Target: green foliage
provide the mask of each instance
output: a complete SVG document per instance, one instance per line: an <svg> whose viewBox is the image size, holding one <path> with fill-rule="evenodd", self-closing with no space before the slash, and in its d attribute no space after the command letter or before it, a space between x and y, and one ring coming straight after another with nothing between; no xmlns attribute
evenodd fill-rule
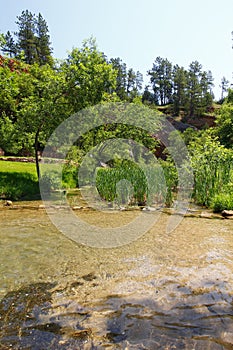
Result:
<svg viewBox="0 0 233 350"><path fill-rule="evenodd" d="M0 117L0 148L4 149L5 152L8 152L12 154L17 154L22 148L22 144L18 141L20 140L16 140L16 132L15 127L13 123L10 119L9 117L5 116L5 115L4 111L1 119Z"/></svg>
<svg viewBox="0 0 233 350"><path fill-rule="evenodd" d="M179 115L181 108L187 109L188 100L188 97L186 91L188 79L187 73L183 67L178 67L180 66L176 65L173 68L173 90L174 88L172 100L173 98L173 111L174 115Z"/></svg>
<svg viewBox="0 0 233 350"><path fill-rule="evenodd" d="M232 171L233 167L233 153L222 146L218 140L206 132L200 137L195 140L190 142L189 149L191 155L192 165L194 172L194 191L193 196L196 203L201 205L210 206L211 200L216 194L221 193L226 186L231 182Z"/></svg>
<svg viewBox="0 0 233 350"><path fill-rule="evenodd" d="M18 31L16 31L13 36L9 31L1 37L0 46L3 53L15 58L23 60L29 64L38 63L39 65L48 64L52 65L53 62L51 54L52 52L49 33L47 24L40 13L37 16L26 9L26 11L22 11L21 15L17 17L16 23L18 27Z"/></svg>
<svg viewBox="0 0 233 350"><path fill-rule="evenodd" d="M210 205L210 206L214 211L215 212L221 212L224 210L233 210L233 194L231 193L219 193L221 194L216 194L212 199Z"/></svg>
<svg viewBox="0 0 233 350"><path fill-rule="evenodd" d="M0 33L0 46L1 48L4 44L5 45L6 42L5 37L3 33Z"/></svg>
<svg viewBox="0 0 233 350"><path fill-rule="evenodd" d="M0 197L13 200L38 198L39 194L39 189L38 182L36 178L35 166L31 163L16 162L4 161L0 161Z"/></svg>
<svg viewBox="0 0 233 350"><path fill-rule="evenodd" d="M150 77L151 87L154 93L153 97L147 88L144 92L143 100L152 101L163 106L164 105L172 103L173 114L178 116L181 111L185 113L185 115L196 116L200 115L206 111L212 106L213 98L212 88L213 84L213 80L211 72L202 71L202 66L196 61L192 62L187 70L177 65L173 66L168 60L157 56L152 68L148 73Z"/></svg>
<svg viewBox="0 0 233 350"><path fill-rule="evenodd" d="M230 89L228 98L224 104L222 105L216 120L217 126L215 130L216 133L219 138L220 142L225 146L232 149L233 145L233 94L233 90L232 92Z"/></svg>
<svg viewBox="0 0 233 350"><path fill-rule="evenodd" d="M70 163L63 165L62 179L62 183L64 188L74 188L78 187L78 168L76 165L68 164Z"/></svg>
<svg viewBox="0 0 233 350"><path fill-rule="evenodd" d="M140 168L139 168L132 163L128 162L119 166L114 168L104 169L98 169L96 179L96 186L99 193L102 198L108 201L113 202L114 200L119 203L125 204L132 203L145 203L146 199L147 190L145 176Z"/></svg>
<svg viewBox="0 0 233 350"><path fill-rule="evenodd" d="M221 101L225 100L224 99L224 96L227 92L229 86L229 82L224 75L223 78L222 77L220 88L221 86Z"/></svg>
<svg viewBox="0 0 233 350"><path fill-rule="evenodd" d="M84 108L97 104L101 102L106 93L110 93L115 86L116 78L116 71L113 69L111 64L107 63L102 53L97 49L97 45L92 38L84 43L81 49L76 48L71 51L68 58L61 66L61 70L66 78L66 101L72 108L72 113L75 113Z"/></svg>
<svg viewBox="0 0 233 350"><path fill-rule="evenodd" d="M24 199L24 200L28 199L39 198L39 188L38 183L36 177L26 173L8 173L0 172L0 197L8 199L15 200Z"/></svg>
<svg viewBox="0 0 233 350"><path fill-rule="evenodd" d="M116 78L116 84L112 91L116 93L119 98L123 101L131 101L137 96L139 96L139 94L142 88L143 79L143 75L138 71L135 73L133 69L131 68L127 70L127 68L126 64L122 62L123 61L119 58L113 58L109 61L113 68L116 72L117 73Z"/></svg>
<svg viewBox="0 0 233 350"><path fill-rule="evenodd" d="M173 161L172 161L169 156L166 161L162 160L160 160L160 164L161 164L166 182L166 198L165 203L168 207L172 205L175 199L177 190L178 182L178 174L177 169Z"/></svg>
<svg viewBox="0 0 233 350"><path fill-rule="evenodd" d="M170 103L172 99L172 64L166 59L160 58L162 57L157 57L154 63L153 64L152 70L149 71L148 74L149 75L153 90L155 95L157 95L161 105L164 105Z"/></svg>

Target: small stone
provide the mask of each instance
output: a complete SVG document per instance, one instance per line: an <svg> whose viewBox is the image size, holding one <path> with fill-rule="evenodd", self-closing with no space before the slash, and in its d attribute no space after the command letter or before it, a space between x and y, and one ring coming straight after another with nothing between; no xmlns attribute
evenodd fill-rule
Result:
<svg viewBox="0 0 233 350"><path fill-rule="evenodd" d="M212 219L213 217L214 216L210 213L204 212L203 211L200 215L201 218Z"/></svg>
<svg viewBox="0 0 233 350"><path fill-rule="evenodd" d="M223 210L221 214L222 214L223 217L228 217L233 216L233 210Z"/></svg>
<svg viewBox="0 0 233 350"><path fill-rule="evenodd" d="M7 200L4 205L7 206L12 206L13 204L14 203L10 200Z"/></svg>

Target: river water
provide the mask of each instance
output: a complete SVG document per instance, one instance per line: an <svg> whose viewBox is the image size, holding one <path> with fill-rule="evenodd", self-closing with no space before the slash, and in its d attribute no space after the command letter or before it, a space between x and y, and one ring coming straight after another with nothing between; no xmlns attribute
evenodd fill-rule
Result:
<svg viewBox="0 0 233 350"><path fill-rule="evenodd" d="M166 233L167 214L161 214L159 220L150 230L135 241L122 247L107 249L93 248L73 242L57 230L50 221L44 210L16 209L0 210L1 255L0 259L0 349L123 349L233 349L233 221L227 220L186 217L172 233ZM108 222L107 214L87 210L81 212L82 219L101 224ZM121 211L108 214L109 219L117 225L132 220L133 212Z"/></svg>

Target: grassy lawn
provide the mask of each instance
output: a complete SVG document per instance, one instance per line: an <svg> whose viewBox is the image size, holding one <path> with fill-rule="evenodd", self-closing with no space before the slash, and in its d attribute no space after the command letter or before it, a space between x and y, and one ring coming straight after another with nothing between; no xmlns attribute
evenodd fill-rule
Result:
<svg viewBox="0 0 233 350"><path fill-rule="evenodd" d="M5 199L17 200L24 199L24 200L31 199L39 199L39 188L37 179L36 172L35 164L33 163L6 161L0 161L0 198Z"/></svg>
<svg viewBox="0 0 233 350"><path fill-rule="evenodd" d="M0 159L0 172L6 172L13 173L11 172L27 173L35 176L36 178L36 167L34 163L21 162L9 161L1 161Z"/></svg>

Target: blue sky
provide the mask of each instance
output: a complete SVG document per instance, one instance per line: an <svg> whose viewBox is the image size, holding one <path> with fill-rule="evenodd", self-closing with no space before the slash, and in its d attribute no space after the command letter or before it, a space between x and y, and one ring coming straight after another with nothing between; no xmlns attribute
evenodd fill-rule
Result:
<svg viewBox="0 0 233 350"><path fill-rule="evenodd" d="M174 64L178 64L187 68L192 61L197 60L202 64L204 70L211 70L215 79L215 87L214 91L217 98L221 95L218 87L223 75L232 82L233 62L233 55L231 35L233 28L233 0L227 0L162 0L82 0L68 0L64 1L56 0L16 0L6 1L0 0L1 9L0 18L0 33L16 29L15 21L17 16L21 14L22 10L27 9L34 13L41 12L48 24L55 58L65 58L72 47L81 47L83 40L92 36L96 38L99 49L109 57L119 57L130 67L141 72L147 81L146 73L152 66L153 62L157 56L167 58Z"/></svg>

